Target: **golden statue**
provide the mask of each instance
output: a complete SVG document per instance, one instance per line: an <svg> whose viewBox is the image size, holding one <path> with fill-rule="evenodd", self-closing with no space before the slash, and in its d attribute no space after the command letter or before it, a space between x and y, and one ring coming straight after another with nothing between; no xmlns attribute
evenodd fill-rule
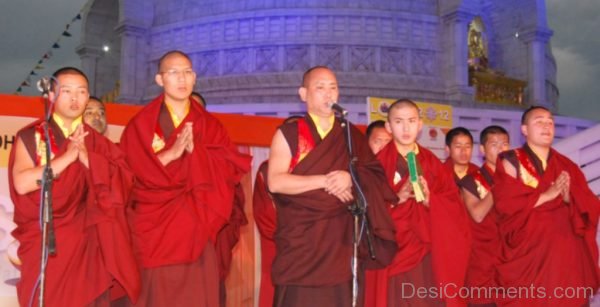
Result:
<svg viewBox="0 0 600 307"><path fill-rule="evenodd" d="M488 67L488 57L487 42L483 33L484 29L483 24L479 17L477 17L470 23L468 33L468 63L470 67L476 70L486 70Z"/></svg>

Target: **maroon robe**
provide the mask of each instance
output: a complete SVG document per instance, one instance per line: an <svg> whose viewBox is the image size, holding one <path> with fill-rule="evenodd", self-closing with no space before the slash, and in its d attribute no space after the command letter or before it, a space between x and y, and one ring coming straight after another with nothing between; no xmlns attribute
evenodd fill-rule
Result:
<svg viewBox="0 0 600 307"><path fill-rule="evenodd" d="M275 206L271 197L268 191L267 180L268 159L260 165L256 176L253 197L253 209L255 221L260 234L261 256L261 278L259 296L259 307L271 307L273 303L274 289L271 277L271 268L276 251L275 248L274 235L276 227L276 215Z"/></svg>
<svg viewBox="0 0 600 307"><path fill-rule="evenodd" d="M127 156L128 161L137 177L133 192L133 208L128 215L134 242L134 250L143 269L142 274L143 289L139 304L144 305L187 304L192 300L199 306L215 306L219 305L218 264L213 245L217 234L231 215L235 186L250 167L250 157L238 152L221 123L198 104L191 103L188 114L176 129L173 124L161 95L145 107L129 122L122 135L121 146ZM158 132L164 136L165 145L162 152L173 145L186 122L193 122L194 148L192 153L184 152L181 157L163 167L152 147L153 139ZM169 281L178 279L179 283Z"/></svg>
<svg viewBox="0 0 600 307"><path fill-rule="evenodd" d="M495 206L499 215L499 228L502 246L501 263L498 267L498 280L501 287L522 287L530 290L519 298L509 295L503 297L499 304L510 306L582 306L587 304L589 296L595 293L599 284L598 249L595 240L600 207L600 202L590 189L584 176L578 167L571 161L551 148L547 163L547 169L543 170L541 161L526 144L524 147L506 152L500 155L494 180L493 194ZM542 192L546 191L562 171L567 171L570 176L570 203L563 202L562 195L537 207L534 207ZM536 188L524 184L524 172L520 165L528 166L532 175L538 177L538 184ZM507 175L503 165L504 160L508 161L517 169L517 178ZM578 298L560 298L568 289L579 288ZM584 293L581 287L588 287L588 292Z"/></svg>
<svg viewBox="0 0 600 307"><path fill-rule="evenodd" d="M133 182L133 175L126 163L123 154L117 146L85 124L84 130L89 133L85 138L85 145L88 151L89 169L77 160L61 172L55 180L52 191L53 209L53 219L56 241L56 255L49 256L46 269L45 292L45 305L50 306L83 306L94 303L108 303L107 291L110 291L110 298L115 299L126 293L132 301L136 300L140 291L140 278L131 247L131 240L125 216L125 209ZM39 221L39 189L23 195L16 194L12 173L15 160L15 146L11 151L8 170L11 197L15 206L14 220L18 227L11 233L20 243L18 255L22 262L21 271L21 278L17 285L17 292L20 306L28 306L33 295L33 306L37 305L38 294L32 292L39 274L41 251L41 235ZM35 127L43 121L39 120L19 131L17 136L27 149L32 161L36 161ZM50 128L59 150L57 155L63 155L70 141L64 137L57 124L51 121Z"/></svg>
<svg viewBox="0 0 600 307"><path fill-rule="evenodd" d="M353 218L348 210L348 206L322 188L294 195L273 194L277 210L277 227L275 238L277 252L272 269L272 278L276 287L274 302L274 306L349 306L351 299L351 282L352 278L350 263L353 252ZM364 136L352 125L351 134L357 159L356 166L368 204L367 214L370 220L377 257L377 261L366 261L367 256L363 249L361 253L361 266L370 267L381 267L388 264L396 250L393 225L385 206L386 201L395 201L396 197L386 185L384 172L380 164L373 155ZM292 169L292 174L301 175L326 174L335 170L347 170L350 159L347 152L344 131L337 120L328 134L321 140L311 119L307 114L305 118L316 146ZM284 124L280 128L290 147L291 152L295 153L298 146L298 122Z"/></svg>
<svg viewBox="0 0 600 307"><path fill-rule="evenodd" d="M460 306L466 304L460 298L442 297L455 295L455 290L463 286L470 251L471 237L466 210L461 200L455 183L438 158L430 151L419 145L419 152L416 156L424 177L428 183L430 194L429 208L412 198L389 209L396 228L396 240L400 249L391 264L384 269L367 273L367 286L366 305L375 307L398 306L430 306L440 304L441 297L448 306ZM388 183L397 193L409 177L407 162L398 153L394 142L390 142L377 155L385 170ZM417 290L403 286L408 283L416 287L436 288L435 292L427 295L428 301L418 297ZM395 172L400 174L401 180L394 184Z"/></svg>
<svg viewBox="0 0 600 307"><path fill-rule="evenodd" d="M494 208L491 208L489 212L479 224L470 218L473 239L471 253L465 284L468 287L477 287L491 289L498 286L496 279L496 267L499 263L500 249L500 237L497 224L497 214ZM459 186L476 197L482 199L480 192L482 188L490 194L493 183L493 178L494 172L484 164L478 171L466 176L459 182ZM491 292L479 292L481 294L473 293L467 301L471 304L493 304L495 300L495 293Z"/></svg>
<svg viewBox="0 0 600 307"><path fill-rule="evenodd" d="M226 294L225 281L230 271L232 259L232 253L233 249L238 242L240 237L240 227L249 223L244 212L245 197L243 188L241 184L237 184L235 190L234 201L231 214L229 219L223 228L219 232L216 240L215 247L219 264L219 274L221 294L221 306L226 306Z"/></svg>

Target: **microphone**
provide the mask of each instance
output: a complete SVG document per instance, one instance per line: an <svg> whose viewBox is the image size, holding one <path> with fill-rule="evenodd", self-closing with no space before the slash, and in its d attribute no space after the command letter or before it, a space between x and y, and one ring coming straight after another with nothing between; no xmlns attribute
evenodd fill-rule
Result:
<svg viewBox="0 0 600 307"><path fill-rule="evenodd" d="M336 112L340 114L345 117L346 116L348 115L348 111L337 103L338 102L331 102L330 104L330 108Z"/></svg>
<svg viewBox="0 0 600 307"><path fill-rule="evenodd" d="M53 78L54 77L43 76L37 83L37 89L44 94L46 94L50 92L51 85Z"/></svg>

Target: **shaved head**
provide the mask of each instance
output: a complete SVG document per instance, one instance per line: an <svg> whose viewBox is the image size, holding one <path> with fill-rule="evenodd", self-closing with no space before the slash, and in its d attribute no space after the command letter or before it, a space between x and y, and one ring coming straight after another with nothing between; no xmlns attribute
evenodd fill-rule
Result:
<svg viewBox="0 0 600 307"><path fill-rule="evenodd" d="M541 106L532 106L523 112L521 119L521 124L523 125L527 124L528 120L529 120L530 116L534 110L544 110L548 112L549 113L551 113L550 110L545 107Z"/></svg>
<svg viewBox="0 0 600 307"><path fill-rule="evenodd" d="M164 61L168 58L175 56L180 56L186 58L191 64L192 62L189 56L185 53L181 51L177 50L172 50L167 52L159 59L158 64L158 71L161 72L162 70L162 65Z"/></svg>
<svg viewBox="0 0 600 307"><path fill-rule="evenodd" d="M314 66L306 71L303 75L302 82L302 87L307 87L310 81L311 76L315 71L325 69L323 70L327 70L333 73L333 71L329 68L325 66Z"/></svg>
<svg viewBox="0 0 600 307"><path fill-rule="evenodd" d="M392 110L406 107L410 107L414 108L417 112L419 112L419 108L415 102L409 99L399 99L392 103L388 110L388 122L390 119L390 115Z"/></svg>

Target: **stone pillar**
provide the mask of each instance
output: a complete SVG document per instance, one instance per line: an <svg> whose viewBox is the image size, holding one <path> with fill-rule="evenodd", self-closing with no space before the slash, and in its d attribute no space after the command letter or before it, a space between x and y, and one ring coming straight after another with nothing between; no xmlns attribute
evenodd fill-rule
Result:
<svg viewBox="0 0 600 307"><path fill-rule="evenodd" d="M121 38L121 42L120 79L120 92L117 101L125 103L140 103L144 93L144 87L147 83L146 70L147 66L146 29L141 27L125 24L121 24L116 27L115 31Z"/></svg>
<svg viewBox="0 0 600 307"><path fill-rule="evenodd" d="M96 78L97 74L97 68L98 60L103 54L101 47L89 44L82 44L76 48L76 52L80 57L82 62L81 67L83 72L87 75L89 82L89 90L92 95L98 95L97 90L97 82Z"/></svg>
<svg viewBox="0 0 600 307"><path fill-rule="evenodd" d="M527 79L528 83L527 90L529 99L528 100L528 105L541 105L553 110L556 108L546 96L546 62L545 57L546 51L546 46L553 33L551 30L544 28L539 28L537 29L529 30L519 34L519 38L526 44L527 52Z"/></svg>
<svg viewBox="0 0 600 307"><path fill-rule="evenodd" d="M448 13L442 17L444 28L442 40L443 40L444 68L446 75L447 96L449 100L457 105L472 105L474 100L473 96L474 90L468 86L468 26L474 17L473 13L459 10Z"/></svg>

